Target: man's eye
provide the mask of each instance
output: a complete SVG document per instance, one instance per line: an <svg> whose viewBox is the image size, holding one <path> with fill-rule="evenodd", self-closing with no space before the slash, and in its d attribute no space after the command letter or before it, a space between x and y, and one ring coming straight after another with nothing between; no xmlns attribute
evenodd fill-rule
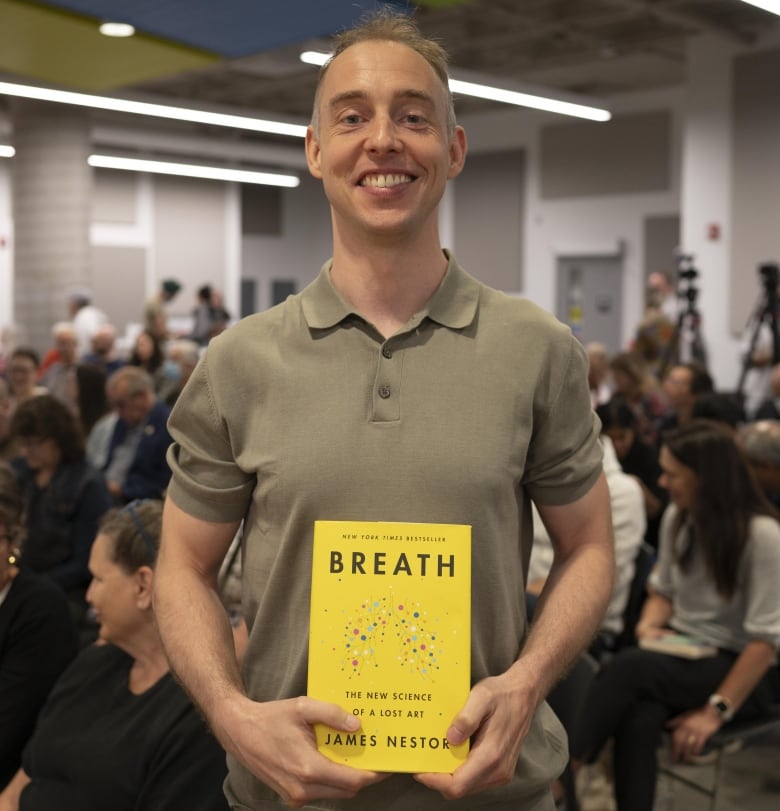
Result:
<svg viewBox="0 0 780 811"><path fill-rule="evenodd" d="M360 123L361 119L360 115L356 113L351 113L353 114L348 114L342 117L342 123L350 125L356 124Z"/></svg>
<svg viewBox="0 0 780 811"><path fill-rule="evenodd" d="M419 124L424 123L424 119L422 115L410 113L405 116L407 122L411 124Z"/></svg>

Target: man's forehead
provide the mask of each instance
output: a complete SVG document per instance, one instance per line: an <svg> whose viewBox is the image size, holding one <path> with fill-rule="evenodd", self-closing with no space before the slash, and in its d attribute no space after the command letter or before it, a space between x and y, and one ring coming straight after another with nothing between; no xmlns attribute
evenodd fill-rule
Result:
<svg viewBox="0 0 780 811"><path fill-rule="evenodd" d="M324 77L321 91L324 104L331 105L334 99L352 94L365 94L369 88L385 88L397 81L401 85L392 92L404 95L434 98L439 92L444 98L444 89L432 66L415 50L404 44L392 41L377 40L357 43L346 49L333 59Z"/></svg>

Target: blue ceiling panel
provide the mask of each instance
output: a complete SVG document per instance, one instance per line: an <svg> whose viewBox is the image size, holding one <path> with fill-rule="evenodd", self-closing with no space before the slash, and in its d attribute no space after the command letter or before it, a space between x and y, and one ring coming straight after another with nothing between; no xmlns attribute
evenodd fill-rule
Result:
<svg viewBox="0 0 780 811"><path fill-rule="evenodd" d="M388 4L406 10L411 6L406 0L275 0L153 0L46 0L35 5L55 7L97 19L131 23L140 32L220 55L225 58L239 58L316 37L329 36L356 21L366 12Z"/></svg>

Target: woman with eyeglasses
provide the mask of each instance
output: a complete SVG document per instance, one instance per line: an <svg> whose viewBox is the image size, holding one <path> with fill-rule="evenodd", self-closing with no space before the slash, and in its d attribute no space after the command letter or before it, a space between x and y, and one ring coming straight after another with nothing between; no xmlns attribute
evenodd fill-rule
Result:
<svg viewBox="0 0 780 811"><path fill-rule="evenodd" d="M5 463L0 463L0 789L6 785L20 766L22 749L33 732L36 718L56 680L77 653L76 636L63 593L47 579L19 569L19 546L23 532L22 523L23 505L12 469Z"/></svg>
<svg viewBox="0 0 780 811"><path fill-rule="evenodd" d="M154 621L152 595L162 516L162 502L149 500L113 510L103 518L90 555L91 582L87 596L100 628L100 644L85 648L59 680L40 715L36 729L23 754L22 766L0 797L1 811L164 811L187 809L227 811L222 785L226 772L225 755L171 673Z"/></svg>
<svg viewBox="0 0 780 811"><path fill-rule="evenodd" d="M112 502L102 474L86 461L83 436L78 421L65 405L51 395L41 395L23 402L12 416L11 429L19 444L21 455L14 465L25 506L26 535L22 548L22 567L47 576L68 595L75 622L81 625L86 611L84 596L89 579L87 564L100 517L110 508Z"/></svg>

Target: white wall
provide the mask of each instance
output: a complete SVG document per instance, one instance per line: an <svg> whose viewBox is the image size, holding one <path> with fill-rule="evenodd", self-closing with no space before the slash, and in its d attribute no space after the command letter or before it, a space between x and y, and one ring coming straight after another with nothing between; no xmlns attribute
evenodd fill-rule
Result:
<svg viewBox="0 0 780 811"><path fill-rule="evenodd" d="M622 311L623 340L627 345L642 314L643 300L644 217L674 214L679 212L680 164L679 159L683 96L681 90L640 94L616 98L610 105L615 114L643 110L668 110L672 118L673 157L670 188L667 192L587 197L564 200L543 200L540 195L539 140L542 126L561 121L560 117L523 110L506 110L474 119L464 118L461 122L467 130L471 152L496 151L519 146L527 151L527 173L524 266L524 287L519 292L546 309L554 312L556 299L555 280L556 257L560 254L576 255L624 253L624 277Z"/></svg>

